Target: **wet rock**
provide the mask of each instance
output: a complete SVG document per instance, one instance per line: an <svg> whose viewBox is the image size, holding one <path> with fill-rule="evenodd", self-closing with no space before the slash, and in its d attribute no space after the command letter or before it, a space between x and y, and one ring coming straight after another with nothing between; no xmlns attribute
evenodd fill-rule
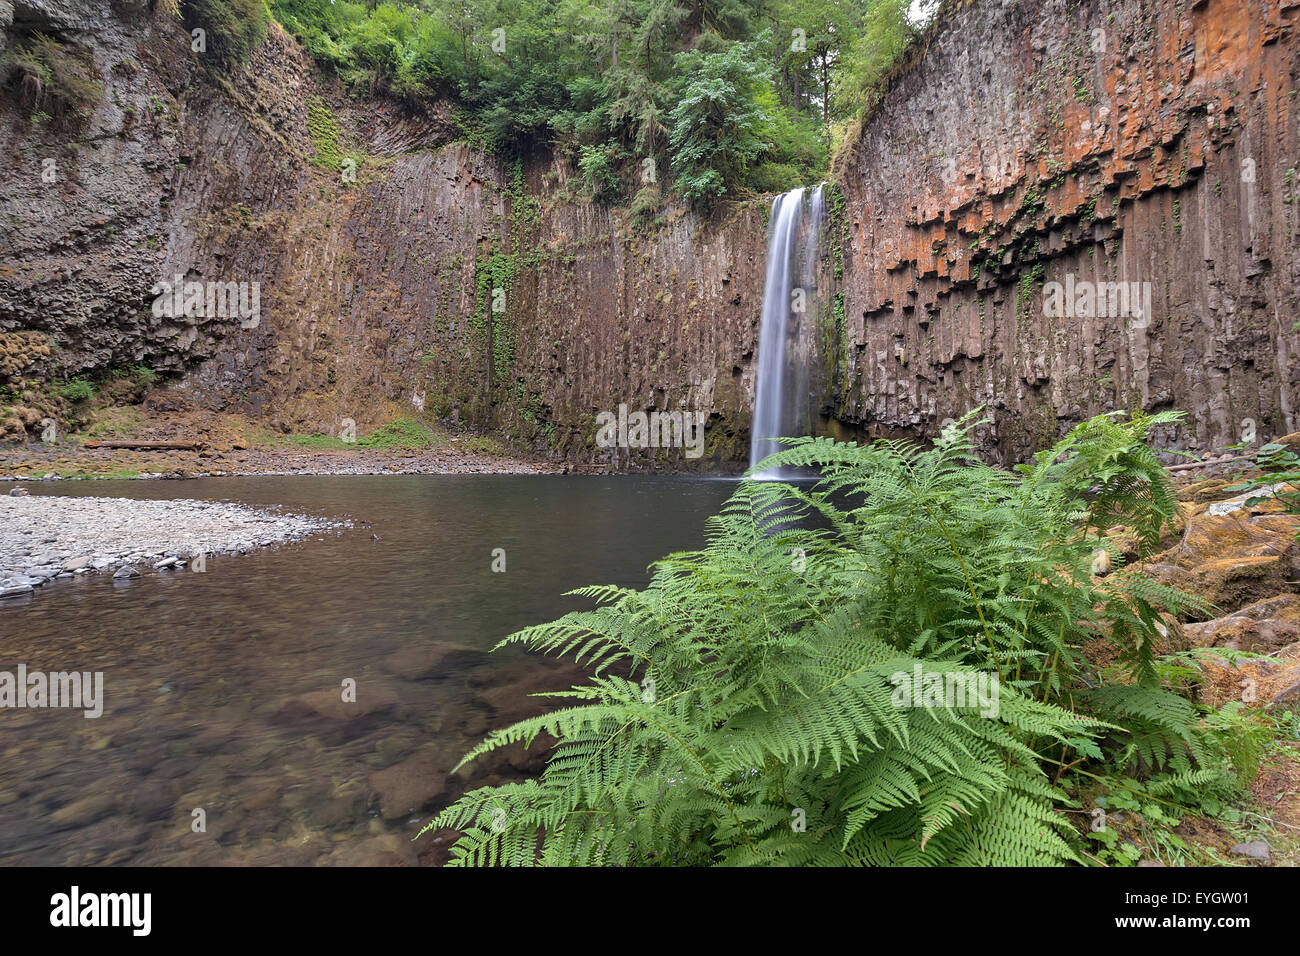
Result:
<svg viewBox="0 0 1300 956"><path fill-rule="evenodd" d="M383 658L381 665L387 673L410 680L435 678L450 671L459 672L476 663L487 663L487 655L453 644L438 642L419 642L400 649Z"/></svg>
<svg viewBox="0 0 1300 956"><path fill-rule="evenodd" d="M126 809L133 819L145 823L163 820L171 814L177 791L175 785L159 780L145 780L134 783L125 799Z"/></svg>
<svg viewBox="0 0 1300 956"><path fill-rule="evenodd" d="M399 703L400 697L386 682L363 678L357 681L355 701L343 701L343 686L329 687L293 696L276 713L277 719L326 721L331 722L345 722L390 711Z"/></svg>
<svg viewBox="0 0 1300 956"><path fill-rule="evenodd" d="M406 819L410 815L431 806L446 792L449 767L440 753L429 750L419 752L396 765L373 773L370 778L371 791L384 820Z"/></svg>
<svg viewBox="0 0 1300 956"><path fill-rule="evenodd" d="M50 814L50 821L58 827L79 827L91 824L111 814L115 806L115 798L110 794L93 794L75 801Z"/></svg>
<svg viewBox="0 0 1300 956"><path fill-rule="evenodd" d="M351 867L375 867L414 866L417 861L414 850L409 844L409 840L403 839L400 843L390 836L379 836L358 841L354 840L343 844L335 850L324 860L324 864Z"/></svg>

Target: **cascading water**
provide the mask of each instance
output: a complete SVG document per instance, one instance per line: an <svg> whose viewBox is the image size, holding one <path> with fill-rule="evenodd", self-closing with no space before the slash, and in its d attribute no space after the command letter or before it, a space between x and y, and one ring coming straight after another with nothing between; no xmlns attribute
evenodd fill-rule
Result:
<svg viewBox="0 0 1300 956"><path fill-rule="evenodd" d="M823 186L796 189L774 199L769 229L766 278L758 350L758 376L751 434L750 468L781 448L777 437L805 435L811 432L810 371L816 363L816 321L821 260L820 240L824 215ZM761 479L778 478L778 474L765 472L752 476Z"/></svg>

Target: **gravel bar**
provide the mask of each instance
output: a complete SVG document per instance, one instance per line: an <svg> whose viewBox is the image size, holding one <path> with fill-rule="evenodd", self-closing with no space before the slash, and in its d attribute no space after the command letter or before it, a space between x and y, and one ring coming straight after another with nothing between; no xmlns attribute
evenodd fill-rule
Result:
<svg viewBox="0 0 1300 956"><path fill-rule="evenodd" d="M14 495L0 495L0 599L26 594L54 579L102 571L124 579L152 569L179 568L200 555L239 553L350 526L351 522L258 509L237 503L194 500L142 500L123 498Z"/></svg>

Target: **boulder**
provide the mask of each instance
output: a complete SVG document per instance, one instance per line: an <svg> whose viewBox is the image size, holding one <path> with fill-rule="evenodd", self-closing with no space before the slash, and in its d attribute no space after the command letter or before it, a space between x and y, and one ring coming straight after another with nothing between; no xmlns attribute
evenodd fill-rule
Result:
<svg viewBox="0 0 1300 956"><path fill-rule="evenodd" d="M1165 551L1152 557L1146 571L1155 579L1189 592L1225 611L1234 612L1253 602L1272 597L1286 590L1289 582L1300 575L1300 546L1295 539L1300 520L1292 516L1267 514L1244 518L1239 514L1213 515L1206 512L1191 518L1181 540Z"/></svg>
<svg viewBox="0 0 1300 956"><path fill-rule="evenodd" d="M1283 647L1300 641L1300 596L1293 594L1282 594L1247 606L1229 615L1205 622L1185 624L1184 629L1194 647L1220 647L1258 653L1271 653Z"/></svg>
<svg viewBox="0 0 1300 956"><path fill-rule="evenodd" d="M1231 847L1229 852L1235 856L1267 862L1271 861L1271 853L1269 845L1260 839L1246 843L1238 844Z"/></svg>

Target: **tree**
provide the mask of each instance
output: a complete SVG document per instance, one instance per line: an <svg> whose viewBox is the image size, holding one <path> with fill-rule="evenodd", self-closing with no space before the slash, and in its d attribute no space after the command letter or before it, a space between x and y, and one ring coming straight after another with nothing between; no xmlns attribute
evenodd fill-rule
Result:
<svg viewBox="0 0 1300 956"><path fill-rule="evenodd" d="M706 207L740 183L745 173L765 148L761 134L768 117L759 102L759 95L770 84L770 71L750 44L734 43L721 53L685 53L678 56L678 68L687 76L680 95L670 115L672 126L670 137L671 157L679 191L687 200Z"/></svg>

